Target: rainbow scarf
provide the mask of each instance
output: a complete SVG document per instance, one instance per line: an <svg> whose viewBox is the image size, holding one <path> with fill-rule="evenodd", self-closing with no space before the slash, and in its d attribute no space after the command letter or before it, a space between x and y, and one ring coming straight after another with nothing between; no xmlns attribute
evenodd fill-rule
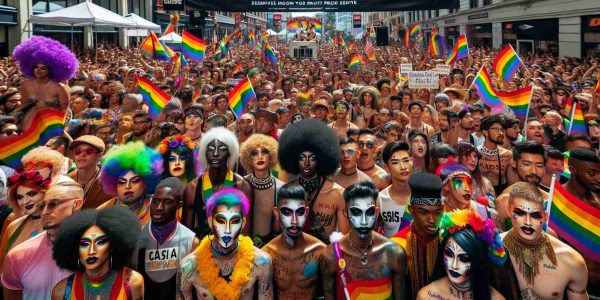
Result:
<svg viewBox="0 0 600 300"><path fill-rule="evenodd" d="M153 59L161 60L165 61L169 61L170 57L165 49L159 41L154 32L150 31L150 35L144 40L140 46L140 49L143 55Z"/></svg>
<svg viewBox="0 0 600 300"><path fill-rule="evenodd" d="M203 40L194 36L185 30L183 30L182 35L182 51L190 60L199 62L200 64L204 60L205 50L206 52L207 45Z"/></svg>
<svg viewBox="0 0 600 300"><path fill-rule="evenodd" d="M142 96L144 102L148 107L148 113L152 118L156 119L159 114L171 98L167 93L160 89L149 80L145 78L136 75L135 79L135 83L138 90Z"/></svg>
<svg viewBox="0 0 600 300"><path fill-rule="evenodd" d="M588 135L588 131L586 126L585 124L584 115L578 103L573 104L574 108L571 117L569 131L568 129L568 134L577 134Z"/></svg>
<svg viewBox="0 0 600 300"><path fill-rule="evenodd" d="M21 169L22 165L21 158L32 149L40 145L44 145L49 139L63 134L65 114L63 112L47 109L38 111L29 129L22 134L5 142L0 147L0 163L15 169Z"/></svg>
<svg viewBox="0 0 600 300"><path fill-rule="evenodd" d="M360 54L354 54L350 61L349 60L348 69L360 68L362 65L362 60Z"/></svg>
<svg viewBox="0 0 600 300"><path fill-rule="evenodd" d="M410 233L411 227L412 226L407 226L400 230L393 236L390 239L403 247L403 249L407 249L408 238Z"/></svg>
<svg viewBox="0 0 600 300"><path fill-rule="evenodd" d="M493 63L494 72L499 75L501 75L504 80L507 81L511 80L518 69L524 65L510 44L508 44L496 58Z"/></svg>
<svg viewBox="0 0 600 300"><path fill-rule="evenodd" d="M549 226L556 231L559 236L565 240L584 256L596 262L600 262L600 211L568 192L559 182L555 182L554 190L552 192L549 222Z"/></svg>
<svg viewBox="0 0 600 300"><path fill-rule="evenodd" d="M243 112L244 108L246 108L250 100L256 99L256 95L250 81L247 77L240 82L238 84L234 89L229 92L228 97L228 101L231 108L236 116L237 117L241 116Z"/></svg>
<svg viewBox="0 0 600 300"><path fill-rule="evenodd" d="M208 171L206 171L202 176L202 188L203 198L205 202L215 191L213 188ZM232 187L235 185L234 173L230 170L228 168L225 179L219 188Z"/></svg>
<svg viewBox="0 0 600 300"><path fill-rule="evenodd" d="M469 52L467 40L465 35L461 34L457 40L452 51L451 51L446 60L446 64L450 65L461 59L466 58L469 54Z"/></svg>
<svg viewBox="0 0 600 300"><path fill-rule="evenodd" d="M524 124L527 117L533 86L526 87L510 92L497 91L492 87L491 78L484 65L473 82L473 85L482 101L486 104L491 107L492 113L498 113L503 111L503 104L511 108L514 112L517 118Z"/></svg>

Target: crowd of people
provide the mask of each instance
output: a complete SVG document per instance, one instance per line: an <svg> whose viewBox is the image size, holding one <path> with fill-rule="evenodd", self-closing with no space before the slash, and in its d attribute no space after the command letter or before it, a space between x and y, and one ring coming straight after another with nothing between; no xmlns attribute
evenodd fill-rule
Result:
<svg viewBox="0 0 600 300"><path fill-rule="evenodd" d="M489 69L499 50L470 47L470 56L453 66L449 75L440 75L439 89L411 89L398 69L401 64L412 64L414 70L431 70L442 61L416 47L408 49L398 44L376 48L376 60L366 59L359 69L347 69L351 55L363 52L363 43L350 52L321 42L317 61L288 57L290 44L270 40L280 64L270 63L256 47L242 40L230 47L227 55L215 56L210 45L202 63L192 62L185 68L144 57L138 49L102 44L94 50L70 50L53 39L36 36L19 44L12 56L0 60L0 268L3 299L531 299L600 299L600 261L581 253L580 245L567 242L548 222L547 202L554 178L568 192L592 207L592 214L600 215L600 177L598 96L594 88L600 76L599 58L558 58L540 51L522 56L524 65L509 83L494 76L493 87L507 91L533 85L529 117L523 124L509 109L495 114L470 86L482 65ZM21 145L20 135L31 135L47 110L65 113L65 130L9 162L3 151ZM156 117L152 115L136 84L136 77L146 78L171 97ZM256 95L238 116L229 106L228 94L247 75ZM569 103L576 103L582 109L588 134L569 134L564 121L570 118Z"/></svg>

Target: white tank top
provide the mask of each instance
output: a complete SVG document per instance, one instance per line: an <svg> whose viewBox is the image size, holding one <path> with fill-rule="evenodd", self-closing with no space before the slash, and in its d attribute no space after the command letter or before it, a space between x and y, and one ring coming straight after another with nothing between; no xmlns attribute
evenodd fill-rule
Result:
<svg viewBox="0 0 600 300"><path fill-rule="evenodd" d="M383 232L384 236L390 238L398 232L400 228L402 221L403 216L407 205L398 205L391 197L389 193L391 186L390 186L379 192L379 198L378 198L380 210L380 215L382 219L384 224L383 228Z"/></svg>

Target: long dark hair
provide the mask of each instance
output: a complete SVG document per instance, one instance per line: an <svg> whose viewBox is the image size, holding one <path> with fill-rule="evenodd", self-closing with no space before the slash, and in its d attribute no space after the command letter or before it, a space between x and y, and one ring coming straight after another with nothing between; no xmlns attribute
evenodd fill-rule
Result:
<svg viewBox="0 0 600 300"><path fill-rule="evenodd" d="M447 276L443 260L444 253L444 249L448 242L449 238L453 238L456 243L466 252L471 260L470 277L470 284L473 294L474 300L487 300L491 299L492 289L491 284L492 262L488 255L488 248L483 240L477 237L471 228L467 227L461 230L457 230L453 233L448 235L442 242L443 247L439 250L435 266L431 280L433 281Z"/></svg>

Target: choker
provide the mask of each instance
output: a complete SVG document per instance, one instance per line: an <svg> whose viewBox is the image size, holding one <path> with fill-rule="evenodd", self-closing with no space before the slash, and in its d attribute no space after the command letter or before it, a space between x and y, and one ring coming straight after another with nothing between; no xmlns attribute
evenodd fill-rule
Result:
<svg viewBox="0 0 600 300"><path fill-rule="evenodd" d="M374 163L372 166L364 169L360 169L362 170L360 171L367 172L375 168L376 164Z"/></svg>
<svg viewBox="0 0 600 300"><path fill-rule="evenodd" d="M355 168L354 171L355 172L349 173L348 174L343 171L343 169L340 169L340 173L345 176L352 176L357 174L357 170Z"/></svg>
<svg viewBox="0 0 600 300"><path fill-rule="evenodd" d="M481 154L489 156L497 156L498 154L498 148L491 150L487 148L483 145L482 145L480 149Z"/></svg>
<svg viewBox="0 0 600 300"><path fill-rule="evenodd" d="M158 225L154 224L151 221L150 225L150 229L153 236L159 244L163 244L171 234L176 228L177 224L177 220L176 218L171 221L167 223L162 225Z"/></svg>
<svg viewBox="0 0 600 300"><path fill-rule="evenodd" d="M473 299L473 296L472 291L470 287L465 288L461 288L457 286L449 280L449 288L451 295L461 300L466 299Z"/></svg>
<svg viewBox="0 0 600 300"><path fill-rule="evenodd" d="M299 184L304 188L307 193L310 193L314 191L319 187L320 183L320 176L316 173L314 176L308 179L303 178L305 177L300 176L299 179Z"/></svg>
<svg viewBox="0 0 600 300"><path fill-rule="evenodd" d="M530 243L523 241L514 228L508 232L503 240L504 246L508 249L511 256L515 258L519 267L519 271L530 285L534 284L535 277L539 274L539 266L545 255L555 266L557 263L556 255L547 235L543 231L541 236L537 241Z"/></svg>
<svg viewBox="0 0 600 300"><path fill-rule="evenodd" d="M271 175L266 178L257 178L256 176L252 175L250 179L250 183L254 189L261 190L265 190L270 188L274 186L275 180L274 181L274 176Z"/></svg>
<svg viewBox="0 0 600 300"><path fill-rule="evenodd" d="M110 295L111 290L116 279L118 274L119 273L115 271L111 270L104 275L99 278L93 279L90 278L84 273L82 280L83 289L85 294L85 299L90 299L95 298L102 295Z"/></svg>

